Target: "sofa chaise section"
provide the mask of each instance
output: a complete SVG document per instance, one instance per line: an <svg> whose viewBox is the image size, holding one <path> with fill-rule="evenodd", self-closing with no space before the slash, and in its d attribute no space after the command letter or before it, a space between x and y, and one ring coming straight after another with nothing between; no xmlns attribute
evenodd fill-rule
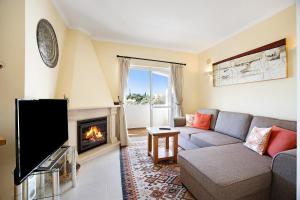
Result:
<svg viewBox="0 0 300 200"><path fill-rule="evenodd" d="M269 192L271 184L271 165L272 159L267 156L258 156L255 152L245 147L240 143L222 146L216 146L180 152L178 158L178 162L181 167L181 178L183 183L192 193L197 199L220 199L224 200L245 199L267 199L269 196Z"/></svg>

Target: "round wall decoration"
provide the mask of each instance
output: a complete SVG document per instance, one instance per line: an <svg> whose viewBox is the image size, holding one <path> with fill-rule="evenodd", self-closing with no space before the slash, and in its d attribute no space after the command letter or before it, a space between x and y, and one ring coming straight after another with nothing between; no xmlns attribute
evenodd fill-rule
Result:
<svg viewBox="0 0 300 200"><path fill-rule="evenodd" d="M37 43L39 51L40 54L43 61L48 67L52 68L56 67L58 60L59 52L57 40L55 32L52 26L49 21L45 19L42 19L38 22L36 34L37 39Z"/></svg>

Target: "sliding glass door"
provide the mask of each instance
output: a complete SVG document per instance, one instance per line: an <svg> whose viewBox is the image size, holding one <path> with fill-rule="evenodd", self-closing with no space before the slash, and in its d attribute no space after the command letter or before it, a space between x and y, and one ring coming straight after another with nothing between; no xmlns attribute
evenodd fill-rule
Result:
<svg viewBox="0 0 300 200"><path fill-rule="evenodd" d="M166 126L170 125L171 104L170 85L170 72L169 68L151 68L151 82L150 86L151 88L150 92L151 96L151 105L150 112L151 126Z"/></svg>
<svg viewBox="0 0 300 200"><path fill-rule="evenodd" d="M170 125L171 105L170 68L143 67L133 66L130 69L128 79L128 91L126 99L126 106L127 124L128 128L139 128L151 126L166 126Z"/></svg>

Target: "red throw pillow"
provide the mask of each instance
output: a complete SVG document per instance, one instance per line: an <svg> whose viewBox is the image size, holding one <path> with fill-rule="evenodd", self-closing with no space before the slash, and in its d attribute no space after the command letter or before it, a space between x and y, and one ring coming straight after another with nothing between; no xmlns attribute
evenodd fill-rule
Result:
<svg viewBox="0 0 300 200"><path fill-rule="evenodd" d="M293 131L288 130L275 126L273 126L271 130L271 135L269 140L269 144L267 150L267 154L273 157L279 152L291 149L296 148L297 140L297 133Z"/></svg>
<svg viewBox="0 0 300 200"><path fill-rule="evenodd" d="M193 127L202 129L209 130L210 128L211 116L210 114L206 114L196 113L194 117Z"/></svg>

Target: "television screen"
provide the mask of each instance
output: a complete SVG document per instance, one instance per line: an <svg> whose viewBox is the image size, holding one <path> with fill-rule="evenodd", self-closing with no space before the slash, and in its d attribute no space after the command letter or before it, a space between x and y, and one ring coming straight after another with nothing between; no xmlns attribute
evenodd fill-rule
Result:
<svg viewBox="0 0 300 200"><path fill-rule="evenodd" d="M67 105L67 100L44 99L42 100L16 100L16 159L15 182L18 185L35 169L45 160L68 140L68 128Z"/></svg>

